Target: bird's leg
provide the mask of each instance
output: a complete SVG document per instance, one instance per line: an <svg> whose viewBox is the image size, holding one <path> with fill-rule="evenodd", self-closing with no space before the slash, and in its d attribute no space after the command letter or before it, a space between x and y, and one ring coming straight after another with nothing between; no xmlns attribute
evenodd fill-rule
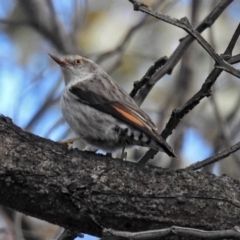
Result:
<svg viewBox="0 0 240 240"><path fill-rule="evenodd" d="M126 160L127 156L127 152L125 152L125 146L123 146L121 156L121 158L123 161Z"/></svg>
<svg viewBox="0 0 240 240"><path fill-rule="evenodd" d="M87 145L84 149L84 151L87 151L96 153L98 150L99 149L91 145Z"/></svg>
<svg viewBox="0 0 240 240"><path fill-rule="evenodd" d="M72 138L64 141L58 141L58 143L65 144L68 146L68 149L71 149L73 145L74 142L83 138L79 137L74 137L76 138Z"/></svg>

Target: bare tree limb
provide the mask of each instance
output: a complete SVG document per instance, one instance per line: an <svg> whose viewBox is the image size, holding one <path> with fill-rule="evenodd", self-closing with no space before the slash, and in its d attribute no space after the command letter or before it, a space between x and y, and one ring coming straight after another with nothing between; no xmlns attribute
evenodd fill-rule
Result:
<svg viewBox="0 0 240 240"><path fill-rule="evenodd" d="M168 58L166 56L159 59L155 62L153 66L150 67L146 73L142 78L140 81L136 81L134 84L134 88L133 89L130 93L129 95L132 97L134 97L139 89L143 86L147 84L151 78L156 72L159 68L163 66L167 62Z"/></svg>
<svg viewBox="0 0 240 240"><path fill-rule="evenodd" d="M187 169L193 170L197 170L204 167L214 163L223 159L229 156L233 153L239 150L240 148L240 142L238 142L238 143L220 152L213 156L206 159L193 164L188 167Z"/></svg>
<svg viewBox="0 0 240 240"><path fill-rule="evenodd" d="M229 229L240 224L239 216L240 212L240 183L226 176L218 177L211 174L189 171L172 171L146 166L137 168L135 163L124 162L104 156L77 150L68 150L65 146L21 130L7 118L1 115L0 120L0 204L24 213L59 225L75 232L82 232L101 237L103 228L109 228L121 231L135 232L166 228L176 225L184 227L197 228L208 230L218 230ZM101 227L96 222L101 223Z"/></svg>
<svg viewBox="0 0 240 240"><path fill-rule="evenodd" d="M190 35L197 40L200 45L204 48L213 59L218 67L231 74L237 77L240 77L240 71L236 69L230 65L226 62L219 56L205 39L201 36L199 32L192 27L187 17L185 17L179 20L174 18L172 18L159 12L156 12L152 10L145 5L140 3L139 2L134 0L130 0L134 5L134 10L144 12L154 17L170 24L178 27L184 30Z"/></svg>
<svg viewBox="0 0 240 240"><path fill-rule="evenodd" d="M152 88L164 75L169 74L171 73L174 68L180 60L187 49L195 39L191 36L189 35L182 39L179 45L169 58L167 63L159 69L156 73L150 80L146 86L144 85L139 89L138 89L137 93L134 97L135 100L140 106ZM222 0L211 12L196 28L196 30L200 33L204 31L204 30L212 25L233 0Z"/></svg>
<svg viewBox="0 0 240 240"><path fill-rule="evenodd" d="M235 227L231 229L216 231L206 231L198 229L180 227L178 226L171 226L173 227L162 229L149 231L132 233L130 232L116 231L112 229L104 229L104 232L112 234L114 236L123 237L124 239L139 240L153 240L157 238L162 238L162 237L178 235L178 236L182 236L186 237L187 236L196 238L207 239L218 239L235 238L239 239L240 237L240 230L238 226Z"/></svg>
<svg viewBox="0 0 240 240"><path fill-rule="evenodd" d="M200 90L181 107L174 109L172 113L171 117L166 126L164 130L162 131L161 136L165 139L169 136L176 127L182 118L196 106L197 106L204 97L209 97L211 94L211 89L213 85L223 70L218 67L217 65L212 71L205 81ZM231 59L228 53L232 51L231 49L234 48L234 42L236 45L236 42L240 34L240 24L239 24L226 50L222 56L227 56L228 61L232 60ZM157 151L153 149L149 149L144 156L140 159L138 163L139 165L143 165L147 163L149 159L153 158L157 153L159 151Z"/></svg>
<svg viewBox="0 0 240 240"><path fill-rule="evenodd" d="M228 62L231 64L235 64L240 62L240 54L238 54L232 57L231 56L231 60L230 58Z"/></svg>

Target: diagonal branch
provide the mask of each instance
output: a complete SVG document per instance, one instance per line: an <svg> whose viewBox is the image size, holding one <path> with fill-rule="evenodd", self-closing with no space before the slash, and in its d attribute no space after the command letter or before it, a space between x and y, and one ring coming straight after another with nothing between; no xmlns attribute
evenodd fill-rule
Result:
<svg viewBox="0 0 240 240"><path fill-rule="evenodd" d="M214 50L206 40L202 37L198 31L193 28L187 18L185 17L179 20L174 18L172 18L159 12L154 11L149 8L145 5L138 2L139 1L130 0L134 5L134 10L139 11L141 11L150 15L154 17L170 24L178 27L184 30L196 40L197 40L200 45L204 48L215 61L216 65L219 65L220 68L229 73L237 77L240 77L240 71L239 71L230 65L221 58Z"/></svg>
<svg viewBox="0 0 240 240"><path fill-rule="evenodd" d="M165 139L169 136L176 127L182 118L188 113L196 106L197 106L204 97L208 97L211 93L211 89L213 85L221 73L223 71L217 67L215 67L207 78L206 80L199 91L182 106L173 110L171 117L166 126L164 130L162 131L161 136ZM226 50L223 55L223 56L227 56L228 60L226 61L231 62L231 56L228 55L230 51L231 52L235 45L233 43L237 44L236 43L237 39L239 38L240 32L240 24L239 24ZM148 160L154 157L157 153L157 151L153 149L149 149L146 153L138 163L138 164L142 165L148 162Z"/></svg>
<svg viewBox="0 0 240 240"><path fill-rule="evenodd" d="M240 34L240 24L238 24L237 29L236 29L232 38L229 43L227 48L226 49L224 53L224 55L227 55L232 56L232 52L235 46Z"/></svg>
<svg viewBox="0 0 240 240"><path fill-rule="evenodd" d="M154 76L150 79L146 85L141 86L141 88L137 88L138 86L133 87L137 89L137 93L134 97L135 100L140 106L152 88L158 81L160 79L166 74L170 74L188 48L194 40L195 39L191 36L189 35L182 39L179 45L169 58L166 64L159 69L158 70ZM222 0L205 18L196 28L196 30L200 33L202 32L212 25L217 19L233 0Z"/></svg>
<svg viewBox="0 0 240 240"><path fill-rule="evenodd" d="M201 161L195 163L186 168L186 169L193 170L197 170L214 163L223 159L229 156L233 153L239 150L240 150L240 142L238 142L238 143L220 152L213 156Z"/></svg>
<svg viewBox="0 0 240 240"><path fill-rule="evenodd" d="M136 94L138 90L139 89L143 86L148 84L148 83L151 78L156 72L159 68L166 64L166 63L168 59L167 57L162 57L155 62L153 66L151 66L144 76L143 76L141 80L139 81L134 82L134 87L132 91L131 91L129 95L133 98Z"/></svg>

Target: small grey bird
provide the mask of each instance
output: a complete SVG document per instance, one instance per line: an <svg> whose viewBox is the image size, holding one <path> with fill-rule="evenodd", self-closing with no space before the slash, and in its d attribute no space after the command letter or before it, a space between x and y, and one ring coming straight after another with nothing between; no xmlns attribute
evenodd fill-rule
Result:
<svg viewBox="0 0 240 240"><path fill-rule="evenodd" d="M145 146L164 152L171 157L176 157L173 150L163 138L158 135L157 129L149 117L122 88L120 88L102 68L92 61L77 55L70 55L60 58L49 54L61 67L65 82L66 87L64 92L61 97L60 104L63 116L73 131L87 143L99 149L108 151L112 151L134 145Z"/></svg>

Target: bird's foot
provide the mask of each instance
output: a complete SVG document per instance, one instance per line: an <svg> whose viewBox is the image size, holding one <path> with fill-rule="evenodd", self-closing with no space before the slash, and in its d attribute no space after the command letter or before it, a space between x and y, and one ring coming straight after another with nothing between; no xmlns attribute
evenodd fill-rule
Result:
<svg viewBox="0 0 240 240"><path fill-rule="evenodd" d="M125 152L125 147L123 147L121 155L121 158L123 161L127 159L127 152Z"/></svg>
<svg viewBox="0 0 240 240"><path fill-rule="evenodd" d="M87 145L84 149L84 151L87 151L96 153L98 150L99 149L91 145Z"/></svg>
<svg viewBox="0 0 240 240"><path fill-rule="evenodd" d="M72 148L74 142L81 139L80 137L75 137L77 138L73 138L63 141L58 141L58 143L62 144L66 144L67 145L69 150Z"/></svg>
<svg viewBox="0 0 240 240"><path fill-rule="evenodd" d="M128 160L127 159L127 152L123 152L121 156L121 159L124 161Z"/></svg>

